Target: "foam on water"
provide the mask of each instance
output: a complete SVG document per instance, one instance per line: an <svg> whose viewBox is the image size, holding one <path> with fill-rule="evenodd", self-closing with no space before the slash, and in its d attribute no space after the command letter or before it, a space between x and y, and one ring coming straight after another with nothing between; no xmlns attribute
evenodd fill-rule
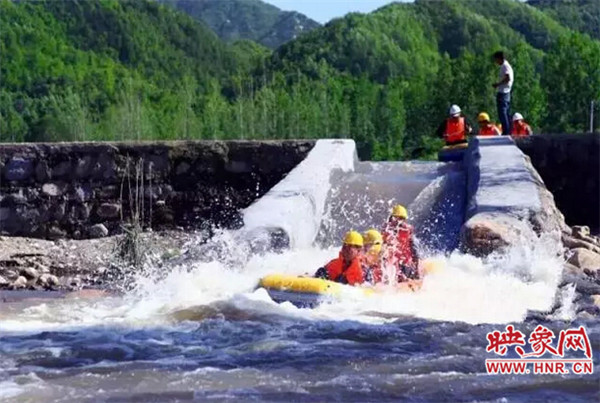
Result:
<svg viewBox="0 0 600 403"><path fill-rule="evenodd" d="M324 304L313 310L297 308L288 303L275 304L264 290L255 290L260 278L269 273L310 274L337 255L337 248L322 249L314 246L321 226L329 241L316 243L327 246L338 239L341 229L330 225L346 220L361 229L380 225L392 203L401 202L407 204L416 198L421 209L415 208L416 223L424 238L456 237L463 210L462 188L465 177L453 167L434 163L371 163L355 164L354 143L346 141L319 141L307 158L265 196L244 211L244 228L234 231L222 231L208 243L189 246L198 251L197 255L173 268L154 268L137 276L135 289L123 296L84 300L60 300L34 305L20 312L0 314L0 331L31 331L61 327L110 325L137 326L168 324L194 316L177 314L209 306L215 312L226 306L257 315L290 315L307 319L354 320L372 323L381 323L409 315L429 319L478 323L500 323L524 320L528 310L546 310L551 308L562 265L553 242L543 239L536 244L516 247L506 253L493 255L484 260L454 252L436 257L442 270L426 278L420 292L399 294L392 289L385 289L377 295L368 297L350 288L341 301ZM248 239L256 229L281 227L289 237L291 249L280 253L257 253ZM424 242L426 253L433 254L433 246L446 252L441 243ZM446 219L451 216L459 217L458 224Z"/></svg>
<svg viewBox="0 0 600 403"><path fill-rule="evenodd" d="M118 324L129 326L166 325L178 320L177 312L205 307L214 307L224 303L239 310L262 316L285 315L312 320L354 320L370 323L383 323L406 316L412 316L429 319L473 323L502 323L523 321L529 310L548 310L553 304L562 261L547 249L547 244L541 242L532 250L524 251L517 247L506 254L493 256L485 260L455 252L448 256L436 256L440 270L426 277L421 290L415 293L398 293L390 288L368 297L350 287L340 301L329 302L311 310L297 308L289 303L277 304L271 300L265 290L255 288L261 276L272 273L284 273L297 275L310 274L337 254L337 249L298 249L279 254L273 253L252 256L243 267L232 268L216 261L177 266L165 277L149 276L137 278L137 288L125 296L94 300L60 300L39 304L28 308L11 318L4 318L0 323L0 331L31 331L64 327Z"/></svg>

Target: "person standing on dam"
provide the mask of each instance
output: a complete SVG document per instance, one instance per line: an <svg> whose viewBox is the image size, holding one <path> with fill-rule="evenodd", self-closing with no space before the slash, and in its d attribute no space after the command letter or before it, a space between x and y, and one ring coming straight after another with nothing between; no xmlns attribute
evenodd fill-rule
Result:
<svg viewBox="0 0 600 403"><path fill-rule="evenodd" d="M362 264L363 256L362 252L364 244L362 235L356 231L350 231L345 234L343 241L343 245L338 257L317 270L314 277L333 281L345 284L354 285L364 283L364 278Z"/></svg>
<svg viewBox="0 0 600 403"><path fill-rule="evenodd" d="M452 105L449 110L449 117L442 122L436 131L436 136L444 139L447 145L454 145L467 143L467 137L472 131L472 127L465 117L462 113L461 108L457 105Z"/></svg>
<svg viewBox="0 0 600 403"><path fill-rule="evenodd" d="M401 205L394 206L391 214L383 230L383 238L385 249L383 255L384 265L391 266L396 270L396 277L398 282L404 282L413 279L419 279L423 276L419 268L419 260L414 239L414 228L407 222L408 214L406 208Z"/></svg>
<svg viewBox="0 0 600 403"><path fill-rule="evenodd" d="M491 85L497 89L496 98L498 117L502 126L502 135L510 135L510 113L511 91L514 80L514 73L512 67L506 59L502 51L496 51L493 56L494 62L501 67L499 67L499 81Z"/></svg>

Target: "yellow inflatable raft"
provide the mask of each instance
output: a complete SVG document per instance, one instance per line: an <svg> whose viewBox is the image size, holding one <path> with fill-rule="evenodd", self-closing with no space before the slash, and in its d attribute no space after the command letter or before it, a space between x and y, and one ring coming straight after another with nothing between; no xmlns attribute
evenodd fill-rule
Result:
<svg viewBox="0 0 600 403"><path fill-rule="evenodd" d="M460 144L444 146L438 153L438 160L443 162L456 161L462 161L464 153L468 146L468 143L460 143Z"/></svg>
<svg viewBox="0 0 600 403"><path fill-rule="evenodd" d="M313 307L325 301L338 300L342 295L343 291L364 293L363 294L368 296L379 292L380 288L366 286L354 287L322 279L309 277L304 277L282 274L273 274L262 277L257 287L266 289L270 296L274 301L279 303L287 301L299 307ZM412 280L404 283L396 284L395 289L399 292L415 292L420 290L423 280ZM441 266L436 260L426 260L422 262L425 275L428 275L439 270Z"/></svg>

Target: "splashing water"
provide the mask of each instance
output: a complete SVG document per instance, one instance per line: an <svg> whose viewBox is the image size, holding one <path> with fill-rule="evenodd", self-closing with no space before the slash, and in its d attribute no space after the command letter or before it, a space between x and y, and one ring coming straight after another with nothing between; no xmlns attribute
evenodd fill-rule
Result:
<svg viewBox="0 0 600 403"><path fill-rule="evenodd" d="M351 401L412 399L441 400L495 400L509 397L559 399L584 396L590 400L598 397L594 379L563 377L561 382L541 377L489 377L482 369L485 334L499 324L520 322L523 332L535 325L525 321L529 311L547 311L552 307L563 264L554 242L546 237L482 259L454 251L464 211L463 173L449 165L414 163L361 163L352 167L347 157L336 165L344 172L334 174L330 190L306 180L302 192L290 192L290 183L271 194L268 210L274 209L276 198L284 199L283 208L273 214L254 206L255 216L245 216L248 228L218 232L211 240L190 240L188 258L169 268L151 267L134 279L135 288L124 294L90 299L62 299L17 303L0 309L0 400L161 400L288 400ZM407 204L417 231L422 257L436 259L439 269L426 277L419 293L398 293L386 286L370 297L351 287L338 299L308 310L272 301L264 289L255 289L261 276L273 273L308 275L337 255L340 235L350 227L361 230L380 226L394 203ZM273 248L273 217L284 217L295 201L302 207L300 217L307 215L305 225L293 225L299 217L290 217L281 228L292 249ZM567 320L573 317L574 288L565 288L560 296L562 307L547 320Z"/></svg>
<svg viewBox="0 0 600 403"><path fill-rule="evenodd" d="M426 319L474 323L499 323L518 322L524 320L529 310L544 311L552 307L555 291L560 277L562 261L547 249L547 244L541 241L532 251L517 247L505 254L492 256L484 260L456 252L446 256L433 256L441 269L426 277L420 292L400 294L385 288L380 294L369 296L351 292L339 301L324 304L313 310L297 308L288 303L274 304L263 289L255 290L259 278L272 273L309 275L337 254L337 249L302 249L252 256L244 266L232 267L217 261L193 263L176 267L165 276L141 276L136 279L137 288L124 296L105 298L95 302L74 300L56 301L35 306L18 313L18 318L4 318L0 323L0 330L39 330L59 325L84 326L112 323L127 325L153 325L171 323L182 317L190 318L184 311L206 312L209 317L224 306L245 311L249 317L256 315L290 315L294 317L340 321L355 320L367 323L385 323L408 315Z"/></svg>

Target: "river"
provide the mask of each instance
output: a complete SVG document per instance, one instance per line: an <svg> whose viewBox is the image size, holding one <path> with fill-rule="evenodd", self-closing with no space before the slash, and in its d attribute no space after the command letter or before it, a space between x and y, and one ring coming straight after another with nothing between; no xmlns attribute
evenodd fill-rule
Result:
<svg viewBox="0 0 600 403"><path fill-rule="evenodd" d="M136 277L133 289L118 295L89 298L49 298L0 303L0 401L20 402L39 401L232 401L520 401L543 400L596 401L600 400L600 322L574 320L572 291L557 293L563 263L542 239L533 247L520 247L482 259L455 251L456 223L462 222L463 196L436 192L441 185L440 166L412 164L399 167L400 171L411 171L412 182L396 181L400 189L411 189L407 204L429 192L427 214L421 212L422 250L442 268L426 277L420 292L400 295L388 289L374 297L351 293L314 309L300 309L288 303L273 303L264 289L255 289L259 279L268 273L309 274L337 254L335 237L339 236L341 216L352 222L378 221L389 206L389 198L378 204L367 198L358 200L364 205L378 206L365 215L346 214L357 209L355 203L341 209L340 203L362 187L360 175L370 176L371 188L375 188L372 165L330 191L327 215L330 225L321 225L316 245L295 246L283 252L251 253L231 242L240 234L225 231L215 236L228 254L244 253L237 259L191 259L168 269L155 267ZM509 323L528 336L540 323L556 332L585 325L592 345L594 369L593 375L564 374L560 375L487 375L485 360L498 357L487 351L486 333L503 329ZM549 310L558 298L563 307L551 315L541 313ZM383 189L390 189L385 175L377 174ZM399 176L395 168L380 166L391 177ZM430 242L443 234L444 241Z"/></svg>

